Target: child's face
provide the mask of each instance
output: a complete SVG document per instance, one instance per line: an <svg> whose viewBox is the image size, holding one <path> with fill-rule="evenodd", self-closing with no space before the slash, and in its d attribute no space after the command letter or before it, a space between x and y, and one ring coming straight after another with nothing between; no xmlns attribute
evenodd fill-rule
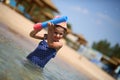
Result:
<svg viewBox="0 0 120 80"><path fill-rule="evenodd" d="M65 30L64 29L60 27L55 27L57 28L54 28L53 36L53 40L55 41L59 41L62 37L63 39L64 33L65 35Z"/></svg>

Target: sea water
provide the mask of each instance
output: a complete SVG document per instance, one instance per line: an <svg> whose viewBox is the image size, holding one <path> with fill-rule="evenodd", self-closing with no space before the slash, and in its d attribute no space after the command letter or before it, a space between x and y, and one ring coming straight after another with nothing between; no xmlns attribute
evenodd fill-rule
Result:
<svg viewBox="0 0 120 80"><path fill-rule="evenodd" d="M78 71L63 61L58 58L52 59L46 66L43 70L40 69L28 62L25 58L33 49L34 51L35 46L36 45L32 42L28 40L24 37L20 35L16 32L11 30L6 26L0 23L0 80L91 80L88 77L79 71Z"/></svg>

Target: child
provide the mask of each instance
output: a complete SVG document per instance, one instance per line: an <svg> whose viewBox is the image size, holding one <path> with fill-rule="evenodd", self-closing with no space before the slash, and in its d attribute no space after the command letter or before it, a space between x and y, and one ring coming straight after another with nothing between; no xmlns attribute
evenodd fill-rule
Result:
<svg viewBox="0 0 120 80"><path fill-rule="evenodd" d="M65 22L60 23L56 25L52 24L53 23L48 22L48 34L46 34L38 35L37 33L41 31L41 29L37 29L38 26L39 28L39 23L35 24L34 27L34 31L33 29L30 33L30 36L37 39L41 39L42 40L39 44L37 48L27 56L27 59L34 64L40 67L40 68L44 68L48 61L52 58L54 58L57 52L63 45L61 41L60 41L63 37L67 30L67 23Z"/></svg>

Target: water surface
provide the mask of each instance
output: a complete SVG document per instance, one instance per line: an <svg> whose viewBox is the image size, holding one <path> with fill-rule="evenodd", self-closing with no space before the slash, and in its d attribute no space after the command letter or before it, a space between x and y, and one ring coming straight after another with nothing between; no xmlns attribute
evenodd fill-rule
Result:
<svg viewBox="0 0 120 80"><path fill-rule="evenodd" d="M20 35L16 32L11 30L6 26L0 23L0 80L90 80L87 76L82 73L79 72L81 71L78 71L71 66L61 60L62 59L56 58L51 60L46 66L43 70L41 70L37 68L33 65L25 60L25 57L35 48L36 44L31 41Z"/></svg>

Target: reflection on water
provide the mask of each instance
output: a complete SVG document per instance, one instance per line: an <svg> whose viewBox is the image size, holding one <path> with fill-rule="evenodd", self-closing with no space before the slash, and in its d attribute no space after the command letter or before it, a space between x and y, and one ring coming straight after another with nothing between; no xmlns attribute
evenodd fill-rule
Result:
<svg viewBox="0 0 120 80"><path fill-rule="evenodd" d="M89 78L84 75L71 67L62 62L60 59L52 60L48 63L44 70L39 69L27 61L25 59L26 55L30 52L31 52L31 48L28 46L32 46L33 44L26 40L22 38L17 34L13 32L12 32L4 25L0 24L0 80L89 80Z"/></svg>

